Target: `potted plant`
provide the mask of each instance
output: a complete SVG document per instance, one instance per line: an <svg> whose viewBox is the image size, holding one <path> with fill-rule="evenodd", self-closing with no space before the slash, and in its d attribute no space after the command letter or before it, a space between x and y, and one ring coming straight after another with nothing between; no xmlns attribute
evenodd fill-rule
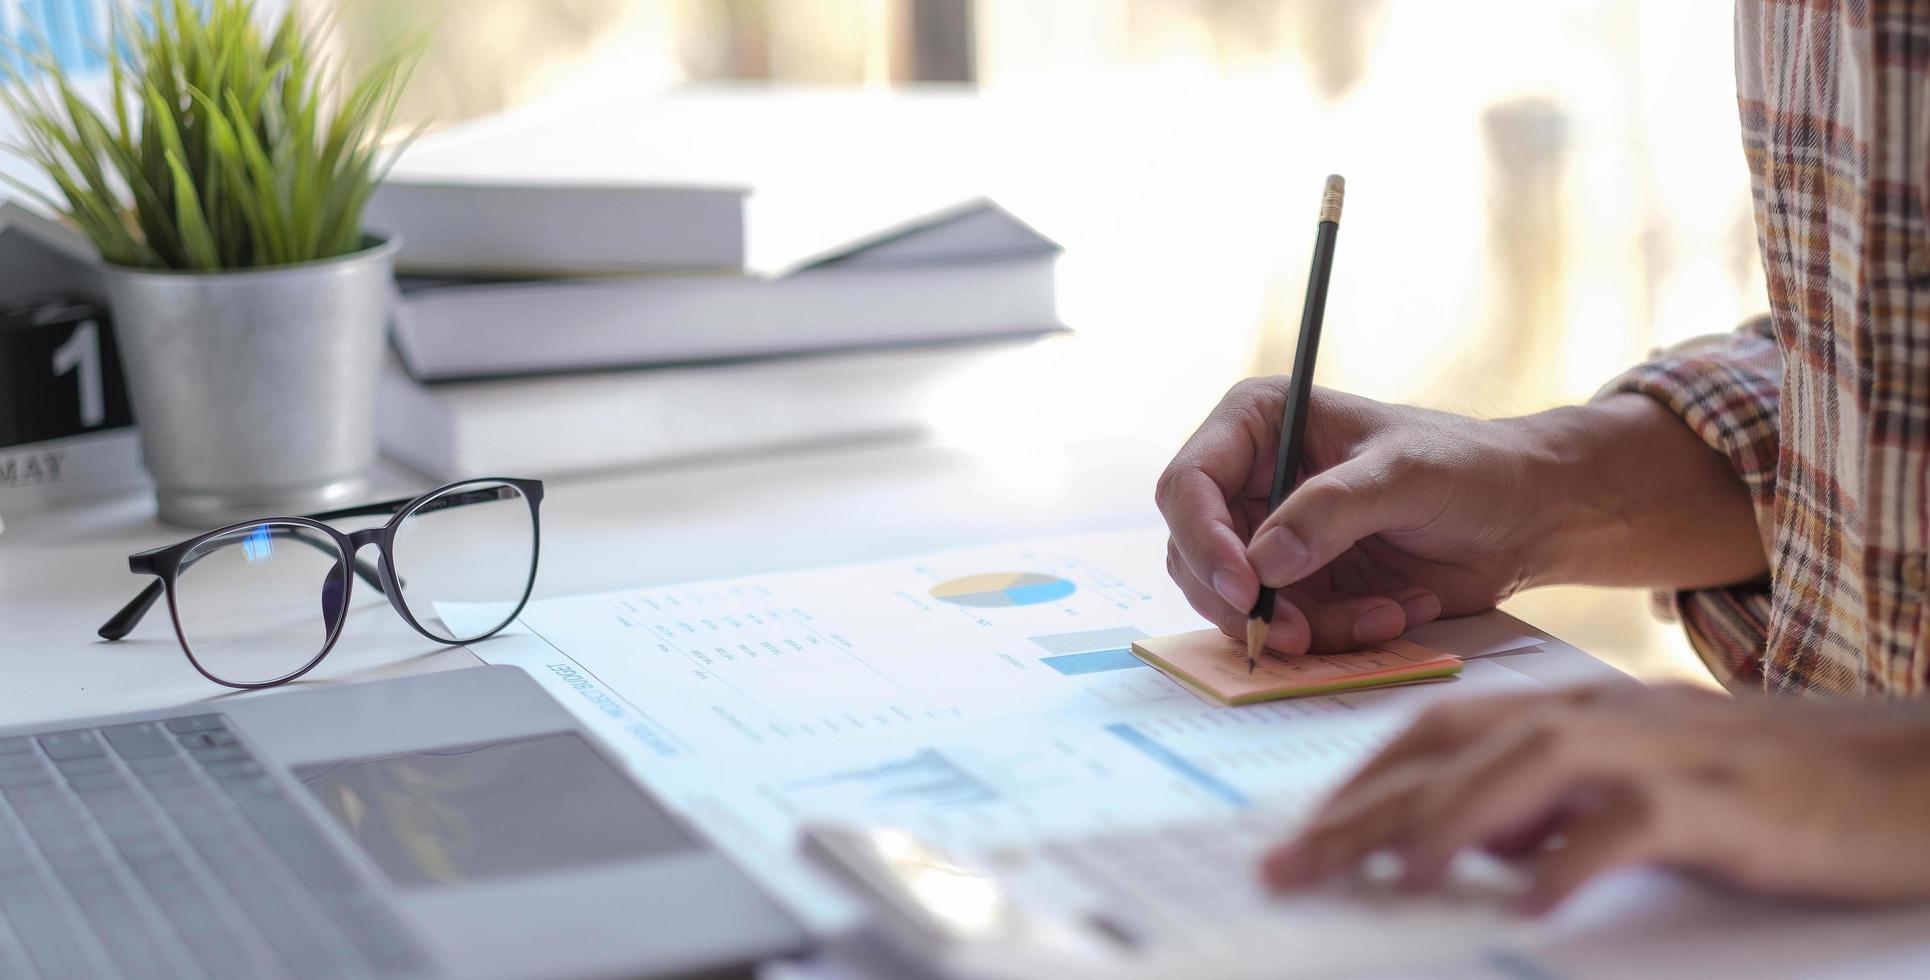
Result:
<svg viewBox="0 0 1930 980"><path fill-rule="evenodd" d="M45 171L57 191L41 198L85 233L99 252L146 464L155 479L160 518L172 524L210 526L251 517L322 509L361 492L374 457L373 400L382 354L395 244L361 228L362 209L400 144L386 139L412 56L400 48L354 79L326 66L318 34L287 12L269 29L257 20L254 0L153 0L136 13L114 6L106 105L92 104L40 43L23 46L27 71L0 75L0 97L22 130L17 150Z"/></svg>

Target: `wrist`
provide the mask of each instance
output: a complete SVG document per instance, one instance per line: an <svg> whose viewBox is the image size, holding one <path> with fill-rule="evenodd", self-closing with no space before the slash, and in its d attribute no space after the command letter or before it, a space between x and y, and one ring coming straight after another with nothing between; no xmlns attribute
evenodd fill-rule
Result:
<svg viewBox="0 0 1930 980"><path fill-rule="evenodd" d="M1504 421L1520 449L1524 497L1529 503L1522 512L1524 586L1529 587L1570 584L1604 584L1618 580L1617 554L1628 542L1632 503L1625 485L1631 461L1619 459L1630 428L1646 410L1661 410L1640 395L1630 395L1639 405L1615 399L1560 408Z"/></svg>

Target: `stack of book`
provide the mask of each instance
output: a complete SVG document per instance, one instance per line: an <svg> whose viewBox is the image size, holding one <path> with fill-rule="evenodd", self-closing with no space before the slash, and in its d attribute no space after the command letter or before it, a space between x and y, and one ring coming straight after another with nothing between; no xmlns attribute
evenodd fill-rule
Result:
<svg viewBox="0 0 1930 980"><path fill-rule="evenodd" d="M392 358L380 387L380 442L389 456L439 479L501 472L537 476L682 459L777 446L913 432L928 425L934 395L952 381L1047 334L1061 332L1054 294L1057 245L988 200L965 201L772 269L748 271L744 187L392 178L371 201L367 224L401 236Z"/></svg>

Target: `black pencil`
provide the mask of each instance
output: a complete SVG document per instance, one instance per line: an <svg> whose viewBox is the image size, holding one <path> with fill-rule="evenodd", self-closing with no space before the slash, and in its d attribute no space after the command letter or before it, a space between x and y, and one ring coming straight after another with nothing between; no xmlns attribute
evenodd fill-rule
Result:
<svg viewBox="0 0 1930 980"><path fill-rule="evenodd" d="M1283 410L1268 513L1276 512L1293 488L1301 456L1309 400L1344 194L1344 180L1339 174L1326 177L1320 208L1317 233L1294 358L1289 377L1289 392ZM1259 654L1263 649L1275 606L1275 589L1262 584L1247 625L1248 674L1252 673Z"/></svg>

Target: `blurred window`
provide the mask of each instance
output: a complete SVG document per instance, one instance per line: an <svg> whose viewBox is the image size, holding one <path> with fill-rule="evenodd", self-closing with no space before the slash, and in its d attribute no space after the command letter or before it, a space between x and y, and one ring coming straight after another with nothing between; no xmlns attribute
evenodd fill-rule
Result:
<svg viewBox="0 0 1930 980"><path fill-rule="evenodd" d="M80 73L106 67L102 52L106 49L108 13L111 0L8 0L0 3L0 57L13 71L25 73L29 67L19 49L38 50L42 48L41 41L65 71Z"/></svg>

